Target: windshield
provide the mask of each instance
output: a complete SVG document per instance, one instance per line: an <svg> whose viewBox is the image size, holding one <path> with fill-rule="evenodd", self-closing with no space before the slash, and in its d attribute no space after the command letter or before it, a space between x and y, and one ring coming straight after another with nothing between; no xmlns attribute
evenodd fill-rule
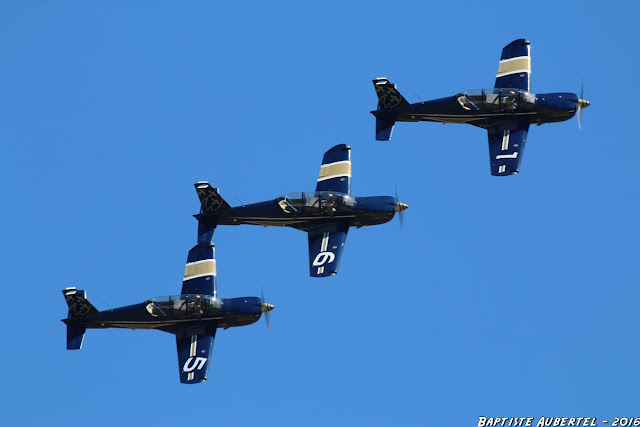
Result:
<svg viewBox="0 0 640 427"><path fill-rule="evenodd" d="M458 102L462 108L471 112L484 112L507 111L517 109L523 109L528 110L533 109L535 102L535 94L518 89L510 88L493 88L491 89L478 89L465 91L456 95Z"/></svg>
<svg viewBox="0 0 640 427"><path fill-rule="evenodd" d="M148 313L155 317L195 317L216 315L220 313L221 301L211 296L196 294L189 294L187 295L181 295L158 297L145 301L145 306Z"/></svg>
<svg viewBox="0 0 640 427"><path fill-rule="evenodd" d="M278 198L278 204L285 213L295 214L308 213L318 213L329 214L354 208L355 202L353 197L345 194L328 191L312 192L292 193L286 194Z"/></svg>

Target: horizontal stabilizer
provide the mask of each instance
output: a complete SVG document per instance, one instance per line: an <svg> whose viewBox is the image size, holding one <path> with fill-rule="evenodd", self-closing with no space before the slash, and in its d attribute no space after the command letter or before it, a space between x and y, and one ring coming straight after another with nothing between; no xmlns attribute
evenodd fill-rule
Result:
<svg viewBox="0 0 640 427"><path fill-rule="evenodd" d="M77 350L81 349L86 329L84 326L72 325L67 325L67 350Z"/></svg>
<svg viewBox="0 0 640 427"><path fill-rule="evenodd" d="M391 138L395 123L394 118L376 117L376 140L381 141L389 141Z"/></svg>

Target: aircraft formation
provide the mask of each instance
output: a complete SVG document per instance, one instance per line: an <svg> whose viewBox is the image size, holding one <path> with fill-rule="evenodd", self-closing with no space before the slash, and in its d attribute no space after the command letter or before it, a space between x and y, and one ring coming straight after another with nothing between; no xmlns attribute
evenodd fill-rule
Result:
<svg viewBox="0 0 640 427"><path fill-rule="evenodd" d="M100 311L87 300L85 291L70 286L62 291L68 306L68 317L62 320L67 326L67 350L80 350L87 329L100 328L156 329L176 336L180 382L188 384L203 382L207 379L216 330L256 323L264 313L269 325L269 312L275 308L261 297L218 298L214 234L219 225L253 225L291 227L307 233L309 252L309 273L313 278L337 275L349 228L389 223L397 213L402 224L403 211L409 207L395 196L356 197L351 194L351 147L340 143L324 153L315 191L288 193L266 201L232 207L221 197L218 190L205 181L194 184L200 203L200 212L194 215L198 222L197 244L189 251L180 294L153 298L133 305ZM464 91L448 97L410 104L385 77L373 80L378 100L377 109L371 112L375 117L376 140L389 141L396 122L428 121L433 122L470 124L487 130L492 176L508 176L519 172L526 140L530 125L565 121L577 115L580 128L582 110L591 104L582 97L572 93L553 93L535 94L530 91L531 59L529 41L520 38L503 47L494 88Z"/></svg>

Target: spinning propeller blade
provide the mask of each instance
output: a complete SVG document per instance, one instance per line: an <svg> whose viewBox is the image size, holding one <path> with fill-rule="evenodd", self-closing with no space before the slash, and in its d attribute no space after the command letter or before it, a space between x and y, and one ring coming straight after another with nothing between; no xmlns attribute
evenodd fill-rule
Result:
<svg viewBox="0 0 640 427"><path fill-rule="evenodd" d="M398 216L400 225L400 228L403 229L404 223L404 212L408 207L408 205L400 202L399 201L398 191L396 185L395 191L395 195L396 203L395 201L394 212L398 212Z"/></svg>
<svg viewBox="0 0 640 427"><path fill-rule="evenodd" d="M590 102L584 99L584 83L582 82L581 86L581 90L580 97L577 102L577 113L578 125L581 132L582 130L582 109L588 107L590 104Z"/></svg>
<svg viewBox="0 0 640 427"><path fill-rule="evenodd" d="M265 320L266 326L268 333L270 330L270 311L274 309L274 306L265 302L264 293L263 289L261 287L261 297L262 301L261 308L261 312L265 314Z"/></svg>

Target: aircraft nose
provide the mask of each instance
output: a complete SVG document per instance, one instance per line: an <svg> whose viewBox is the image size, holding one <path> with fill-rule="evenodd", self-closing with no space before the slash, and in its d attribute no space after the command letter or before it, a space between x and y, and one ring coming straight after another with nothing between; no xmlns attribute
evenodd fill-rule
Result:
<svg viewBox="0 0 640 427"><path fill-rule="evenodd" d="M581 108L585 108L591 105L592 104L588 101L584 99L578 99L578 103L580 107Z"/></svg>
<svg viewBox="0 0 640 427"><path fill-rule="evenodd" d="M273 305L266 303L262 303L260 309L261 313L266 313L274 309L275 308L274 305Z"/></svg>
<svg viewBox="0 0 640 427"><path fill-rule="evenodd" d="M407 209L408 209L408 205L404 203L398 202L396 202L394 206L394 211L397 212L401 212Z"/></svg>

